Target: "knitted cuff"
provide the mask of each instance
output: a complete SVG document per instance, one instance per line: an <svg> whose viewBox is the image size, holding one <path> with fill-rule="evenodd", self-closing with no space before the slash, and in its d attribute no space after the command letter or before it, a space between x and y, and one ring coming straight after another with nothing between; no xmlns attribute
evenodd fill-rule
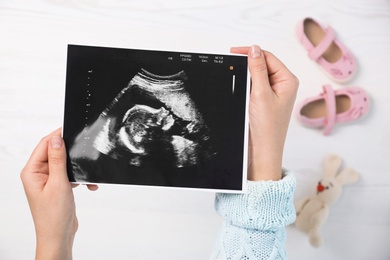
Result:
<svg viewBox="0 0 390 260"><path fill-rule="evenodd" d="M217 213L224 218L224 220L232 225L247 229L266 230L275 230L294 222L296 215L293 201L296 183L295 178L291 173L284 171L282 180L276 181L248 181L248 189L246 194L227 194L219 193L216 195L215 206Z"/></svg>

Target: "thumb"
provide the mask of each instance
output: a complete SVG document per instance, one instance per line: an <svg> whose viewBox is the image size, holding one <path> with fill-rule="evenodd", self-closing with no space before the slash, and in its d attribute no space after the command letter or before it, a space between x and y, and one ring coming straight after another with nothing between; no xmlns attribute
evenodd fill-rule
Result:
<svg viewBox="0 0 390 260"><path fill-rule="evenodd" d="M66 152L64 143L63 139L59 136L53 136L49 141L48 154L49 176L49 182L51 181L60 182L64 182L64 181L68 182L67 174L66 159Z"/></svg>
<svg viewBox="0 0 390 260"><path fill-rule="evenodd" d="M254 45L249 48L248 53L248 64L251 76L252 82L252 94L256 94L263 91L267 91L271 90L270 87L268 71L265 56L263 52L259 46Z"/></svg>

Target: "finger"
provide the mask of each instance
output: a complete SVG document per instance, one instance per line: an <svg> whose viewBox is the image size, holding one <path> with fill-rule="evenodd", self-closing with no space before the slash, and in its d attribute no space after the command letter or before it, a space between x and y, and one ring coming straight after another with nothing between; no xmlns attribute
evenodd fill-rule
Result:
<svg viewBox="0 0 390 260"><path fill-rule="evenodd" d="M289 70L278 58L271 53L269 52L264 52L265 58L266 56L268 72L270 76L277 74L286 78L291 78L292 73Z"/></svg>
<svg viewBox="0 0 390 260"><path fill-rule="evenodd" d="M48 140L53 136L60 136L61 134L61 127L50 134L43 138L41 140L37 146L33 151L26 165L26 168L36 165L40 163L47 163L48 159L47 150L48 152Z"/></svg>
<svg viewBox="0 0 390 260"><path fill-rule="evenodd" d="M88 184L86 185L87 187L90 191L94 191L98 190L99 186L94 184ZM75 184L73 183L71 184L72 188L75 188L79 186L79 184Z"/></svg>
<svg viewBox="0 0 390 260"><path fill-rule="evenodd" d="M240 54L247 55L248 53L248 51L250 47L246 46L243 46L239 47L231 47L230 52L236 54Z"/></svg>
<svg viewBox="0 0 390 260"><path fill-rule="evenodd" d="M299 85L299 82L297 78L279 59L271 53L265 51L264 54L267 62L267 66L269 77L270 84L273 86L273 90L278 94L282 92L288 93L292 92L296 92ZM279 86L281 86L283 82L289 82L288 86L290 86L290 88L279 89Z"/></svg>
<svg viewBox="0 0 390 260"><path fill-rule="evenodd" d="M280 74L286 74L286 76L290 75L292 74L282 62L275 56L271 53L266 51L261 51L264 55L267 62L267 66L268 74L270 75L274 74L278 72L283 72ZM245 46L242 46L238 47L231 47L230 52L236 54L243 54L247 55L251 47Z"/></svg>
<svg viewBox="0 0 390 260"><path fill-rule="evenodd" d="M259 46L254 45L247 49L248 53L248 66L250 71L252 82L252 94L257 94L261 92L266 92L271 90L269 82L267 64L266 59L263 52Z"/></svg>
<svg viewBox="0 0 390 260"><path fill-rule="evenodd" d="M20 177L22 182L26 193L27 194L32 190L36 189L40 191L42 190L45 184L45 180L44 176L48 174L48 164L47 166L48 157L47 152L48 148L48 144L46 140L42 139L32 153L30 157L22 171L21 170Z"/></svg>
<svg viewBox="0 0 390 260"><path fill-rule="evenodd" d="M26 172L31 173L37 173L35 172L46 173L47 171L47 165L48 157L47 153L48 149L48 145L47 141L44 137L35 148L30 156L30 157L26 164L22 173Z"/></svg>
<svg viewBox="0 0 390 260"><path fill-rule="evenodd" d="M87 186L90 191L94 191L98 190L99 186L98 185L88 184L87 185Z"/></svg>
<svg viewBox="0 0 390 260"><path fill-rule="evenodd" d="M33 151L30 157L25 166L21 172L20 176L22 181L24 185L32 180L37 173L42 174L49 174L48 166L47 161L48 163L48 141L52 136L61 134L61 127L48 135L42 139Z"/></svg>
<svg viewBox="0 0 390 260"><path fill-rule="evenodd" d="M70 184L67 176L66 157L66 151L64 142L61 137L57 135L52 135L49 141L48 150L48 157L49 173L50 171L49 178L49 182L54 181L60 183L64 182Z"/></svg>

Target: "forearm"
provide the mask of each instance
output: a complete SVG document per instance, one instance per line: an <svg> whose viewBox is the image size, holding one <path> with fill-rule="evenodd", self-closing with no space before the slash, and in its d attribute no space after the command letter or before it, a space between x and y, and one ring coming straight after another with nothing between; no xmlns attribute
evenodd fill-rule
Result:
<svg viewBox="0 0 390 260"><path fill-rule="evenodd" d="M288 174L278 181L264 181L248 182L248 191L244 194L217 194L215 204L216 209L218 213L224 220L224 224L223 229L220 233L220 239L216 246L212 259L225 259L228 257L253 257L249 259L267 259L274 254L279 254L284 260L285 252L285 232L284 228L295 220L295 212L293 200L295 189L295 178L290 174ZM232 249L242 248L242 250L233 253ZM257 251L262 253L259 255L256 253Z"/></svg>
<svg viewBox="0 0 390 260"><path fill-rule="evenodd" d="M259 151L252 151L250 152L252 159L250 162L248 168L248 180L252 181L271 180L276 181L281 179L282 175L282 153L278 152L266 151L263 152Z"/></svg>
<svg viewBox="0 0 390 260"><path fill-rule="evenodd" d="M291 222L295 219L294 196L296 182L294 177L291 173L285 172L283 178L278 181L248 181L248 189L246 193L242 194L219 193L216 197L215 206L218 213L228 222L240 227L249 229L268 230L274 227L276 228L283 227Z"/></svg>
<svg viewBox="0 0 390 260"><path fill-rule="evenodd" d="M281 179L282 175L282 162L284 147L286 132L282 126L280 130L278 126L273 128L267 129L265 136L268 138L261 138L258 134L250 132L251 140L249 147L248 156L249 163L248 172L248 180L253 181L267 180L271 180L276 181Z"/></svg>
<svg viewBox="0 0 390 260"><path fill-rule="evenodd" d="M277 181L282 178L282 165L283 149L283 145L275 145L271 146L263 145L260 147L249 146L249 157L248 176L248 180L253 181L270 180ZM271 147L273 149L268 149Z"/></svg>

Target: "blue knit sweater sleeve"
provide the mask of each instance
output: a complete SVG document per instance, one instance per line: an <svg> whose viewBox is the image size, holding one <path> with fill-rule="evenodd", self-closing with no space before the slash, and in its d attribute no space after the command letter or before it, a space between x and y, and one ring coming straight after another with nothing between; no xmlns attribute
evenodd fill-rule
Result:
<svg viewBox="0 0 390 260"><path fill-rule="evenodd" d="M283 178L279 181L248 181L248 191L244 194L226 194L220 193L216 195L215 206L217 213L222 217L224 221L222 229L211 259L251 259L287 259L285 247L286 237L285 226L294 222L296 217L293 200L296 183L294 176L287 172L283 172Z"/></svg>

